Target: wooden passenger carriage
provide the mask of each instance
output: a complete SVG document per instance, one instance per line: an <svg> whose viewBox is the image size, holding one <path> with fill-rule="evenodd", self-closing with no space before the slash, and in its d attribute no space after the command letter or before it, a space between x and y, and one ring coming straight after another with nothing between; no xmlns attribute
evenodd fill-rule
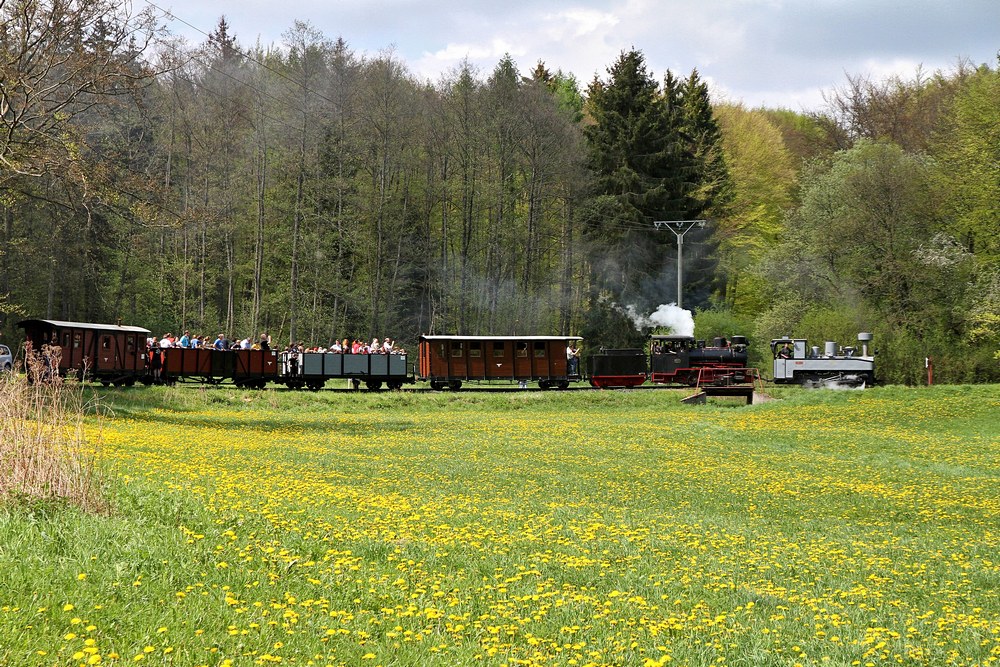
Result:
<svg viewBox="0 0 1000 667"><path fill-rule="evenodd" d="M63 376L74 373L82 379L99 381L105 384L130 385L146 376L146 340L151 331L140 327L38 319L19 321L18 326L23 329L33 355L43 355L46 346L55 351L59 359L58 368L53 370Z"/></svg>
<svg viewBox="0 0 1000 667"><path fill-rule="evenodd" d="M575 374L569 372L566 350L568 345L583 340L576 336L479 336L423 335L419 341L418 379L429 381L433 389L441 389L447 386L458 390L464 381L511 381L523 384L529 381L537 381L540 388L568 388L569 382L580 378L578 370Z"/></svg>

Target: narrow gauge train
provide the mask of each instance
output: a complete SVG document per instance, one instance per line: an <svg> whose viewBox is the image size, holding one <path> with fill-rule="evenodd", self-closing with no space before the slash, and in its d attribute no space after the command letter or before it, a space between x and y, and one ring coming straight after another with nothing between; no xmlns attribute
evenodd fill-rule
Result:
<svg viewBox="0 0 1000 667"><path fill-rule="evenodd" d="M59 358L58 367L50 370L63 375L72 374L107 385L130 386L137 382L173 384L178 381L196 380L210 384L231 383L239 387L262 388L269 382L296 388L320 389L330 379L348 379L357 387L363 381L369 389L379 389L384 384L391 388L400 388L405 383L413 383L415 378L407 372L406 355L371 355L304 353L294 364L287 354L274 351L252 350L217 351L205 348L197 349L175 348L146 350L146 339L152 332L139 327L71 322L38 319L19 322L32 349L50 359ZM59 354L52 354L51 348L56 348Z"/></svg>
<svg viewBox="0 0 1000 667"><path fill-rule="evenodd" d="M870 353L868 345L873 338L871 333L863 332L856 336L861 348L859 355L857 348L848 346L841 348L834 341L826 341L822 353L817 345L809 348L807 339L795 339L788 337L774 339L769 343L773 354L773 381L777 384L797 384L807 387L842 386L863 388L875 384L874 351Z"/></svg>

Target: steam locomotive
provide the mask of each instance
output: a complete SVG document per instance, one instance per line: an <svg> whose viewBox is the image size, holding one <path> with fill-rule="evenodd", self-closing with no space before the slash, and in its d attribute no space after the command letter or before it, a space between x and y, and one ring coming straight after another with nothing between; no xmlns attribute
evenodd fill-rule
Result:
<svg viewBox="0 0 1000 667"><path fill-rule="evenodd" d="M795 339L787 336L771 340L770 345L774 357L773 366L773 381L777 384L797 384L807 387L860 387L871 386L875 381L874 360L875 352L868 349L873 337L871 333L863 332L856 336L861 349L851 346L839 347L835 341L826 341L822 353L818 346L809 347L807 339Z"/></svg>
<svg viewBox="0 0 1000 667"><path fill-rule="evenodd" d="M718 337L709 343L690 336L670 335L653 335L649 337L648 351L640 349L603 349L588 359L588 375L592 386L603 388L639 386L648 379L652 384L686 386L725 386L751 383L751 373L748 367L747 339L743 336Z"/></svg>

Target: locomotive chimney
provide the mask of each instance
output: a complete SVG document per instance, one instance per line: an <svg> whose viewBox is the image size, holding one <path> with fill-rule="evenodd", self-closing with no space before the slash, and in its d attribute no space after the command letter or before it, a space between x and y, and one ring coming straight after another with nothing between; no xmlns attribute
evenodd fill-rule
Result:
<svg viewBox="0 0 1000 667"><path fill-rule="evenodd" d="M868 343L873 339L873 335L871 333L863 332L858 334L857 339L862 345L862 356L867 357L869 356Z"/></svg>

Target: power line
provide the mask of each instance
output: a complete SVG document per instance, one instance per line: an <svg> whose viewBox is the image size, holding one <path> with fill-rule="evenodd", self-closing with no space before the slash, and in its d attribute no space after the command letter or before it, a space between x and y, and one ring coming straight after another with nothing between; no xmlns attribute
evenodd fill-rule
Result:
<svg viewBox="0 0 1000 667"><path fill-rule="evenodd" d="M325 101L332 104L337 103L320 92L310 88L302 81L298 81L285 73L271 67L267 64L256 59L249 53L235 46L231 46L232 50L242 57L283 79L315 95ZM211 40L212 35L178 16L172 12L161 7L150 0L143 0L146 4L160 12L167 18L180 22L203 35ZM302 110L306 113L309 111Z"/></svg>

